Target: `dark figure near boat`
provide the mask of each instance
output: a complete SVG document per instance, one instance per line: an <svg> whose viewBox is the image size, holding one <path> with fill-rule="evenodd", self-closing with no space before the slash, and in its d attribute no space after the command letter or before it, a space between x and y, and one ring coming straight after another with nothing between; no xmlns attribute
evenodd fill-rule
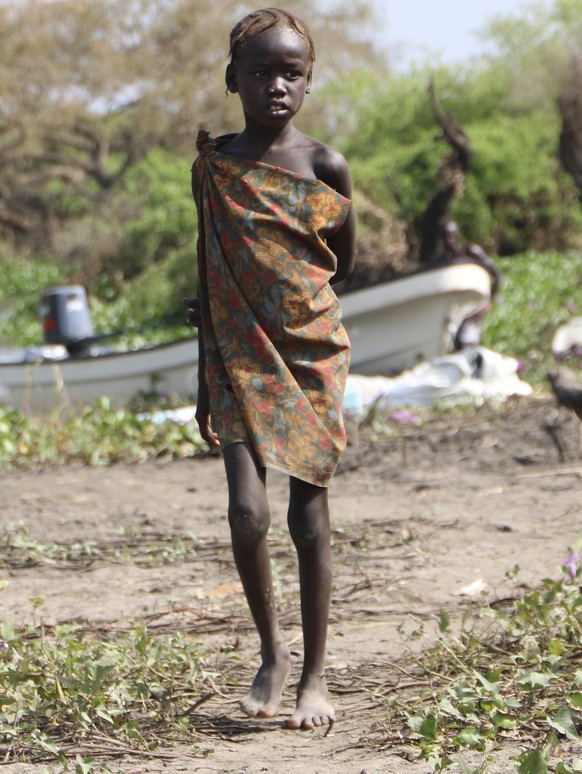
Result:
<svg viewBox="0 0 582 774"><path fill-rule="evenodd" d="M491 277L491 288L490 299L486 302L475 312L463 321L456 332L453 345L455 351L478 346L480 342L482 322L491 307L491 303L498 292L501 285L501 273L494 263L478 244L460 242L460 235L457 223L449 218L442 218L439 223L439 237L442 244L442 251L437 255L435 263L439 264L445 264L465 262L474 262L487 270Z"/></svg>
<svg viewBox="0 0 582 774"><path fill-rule="evenodd" d="M554 370L550 370L547 375L551 388L559 407L563 407L571 411L576 415L578 422L577 455L579 458L582 447L582 380L579 375L567 366L561 366ZM552 435L555 443L557 444L561 462L565 459L564 451L560 443L559 438L554 434L558 431L555 425L553 434L551 431L552 426L546 426Z"/></svg>

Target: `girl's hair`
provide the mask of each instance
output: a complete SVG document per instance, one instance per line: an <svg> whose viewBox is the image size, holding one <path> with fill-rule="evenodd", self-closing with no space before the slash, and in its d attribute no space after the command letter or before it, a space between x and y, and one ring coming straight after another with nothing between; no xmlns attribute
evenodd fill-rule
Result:
<svg viewBox="0 0 582 774"><path fill-rule="evenodd" d="M233 62L239 50L245 46L249 39L266 30L278 27L287 27L293 30L308 42L310 57L310 65L315 61L315 46L309 28L303 20L291 12L275 8L265 8L249 14L239 21L230 33L230 47L229 54L231 62Z"/></svg>

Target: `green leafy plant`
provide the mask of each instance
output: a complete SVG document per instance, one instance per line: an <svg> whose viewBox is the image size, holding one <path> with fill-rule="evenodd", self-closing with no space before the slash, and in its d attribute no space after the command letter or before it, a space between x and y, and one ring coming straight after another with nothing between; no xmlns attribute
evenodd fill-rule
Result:
<svg viewBox="0 0 582 774"><path fill-rule="evenodd" d="M524 749L515 763L523 774L541 774L557 745L557 738L579 741L582 721L582 596L578 582L577 553L572 553L565 562L563 575L557 580L545 579L540 586L508 604L495 604L465 613L459 627L453 626L447 612L440 612L437 640L418 655L411 655L407 675L415 677L414 685L422 690L413 693L410 688L392 689L385 699L391 715L390 729L402 722L406 728L405 741L419 749L433 771L442 771L454 763L453 755L464 749L477 751L486 756L493 746L505 740L520 741ZM556 762L556 772L578 771L582 763L579 759ZM381 739L382 730L380 725L375 731Z"/></svg>
<svg viewBox="0 0 582 774"><path fill-rule="evenodd" d="M64 761L80 748L95 750L97 754L116 753L123 749L150 751L161 745L191 738L189 715L213 689L214 671L208 668L204 649L201 644L180 633L160 635L151 633L146 626L138 625L125 632L91 632L72 622L50 627L43 624L20 629L5 621L0 628L0 683L3 687L0 697L0 746L4 760L27 759L38 760L55 758ZM76 771L91 771L90 762L77 754Z"/></svg>
<svg viewBox="0 0 582 774"><path fill-rule="evenodd" d="M187 560L196 555L198 548L198 542L193 536L141 533L132 534L132 530L128 529L119 539L100 544L94 541L55 542L41 542L30 537L28 526L24 523L8 525L0 529L0 568L18 568L45 563L61 568L86 569L98 561L129 562L141 567L150 567L168 565Z"/></svg>
<svg viewBox="0 0 582 774"><path fill-rule="evenodd" d="M483 331L483 344L496 351L516 358L522 365L522 377L534 384L546 384L546 371L556 365L551 349L552 338L558 326L573 316L582 314L582 254L578 252L566 253L549 252L540 254L528 253L509 259L501 259L497 261L504 279L500 294L485 320Z"/></svg>
<svg viewBox="0 0 582 774"><path fill-rule="evenodd" d="M577 244L582 216L573 184L556 162L556 147L560 130L557 111L540 88L538 100L528 103L519 99L522 92L530 90L516 85L516 72L502 63L490 62L486 68L422 68L391 78L360 99L357 128L346 138L343 149L350 163L356 188L365 191L372 200L415 228L418 237L422 215L439 186L438 169L447 152L446 147L437 140L438 126L428 98L427 87L432 79L442 108L452 114L467 134L474 154L463 194L454 202L452 211L467 239L481 244L496 255L512 255L528 250L564 249Z"/></svg>
<svg viewBox="0 0 582 774"><path fill-rule="evenodd" d="M34 259L18 257L8 252L1 256L2 268L0 275L0 342L27 346L40 343L41 329L38 308L42 293L49 287L65 283L66 273L63 268L46 257Z"/></svg>
<svg viewBox="0 0 582 774"><path fill-rule="evenodd" d="M157 458L170 459L181 458L208 451L194 422L186 424L169 419L157 420L154 413L143 414L113 406L107 398L101 398L93 405L73 414L55 414L48 418L28 417L13 409L0 407L0 466L28 466L42 464L63 464L75 461L93 465L108 465L116 462L135 463Z"/></svg>

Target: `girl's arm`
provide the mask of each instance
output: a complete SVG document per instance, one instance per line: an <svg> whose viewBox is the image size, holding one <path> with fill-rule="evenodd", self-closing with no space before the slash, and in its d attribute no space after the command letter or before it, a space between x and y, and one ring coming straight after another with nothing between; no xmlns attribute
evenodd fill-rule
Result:
<svg viewBox="0 0 582 774"><path fill-rule="evenodd" d="M200 327L198 336L199 348L198 375L198 391L195 417L199 427L202 438L212 447L220 447L220 442L218 437L212 428L208 387L206 379L206 369L204 343L202 330Z"/></svg>
<svg viewBox="0 0 582 774"><path fill-rule="evenodd" d="M331 281L332 285L347 278L353 271L356 259L356 222L354 206L352 201L349 212L343 225L327 239L327 244L336 256L337 260L337 270ZM352 199L352 187L350 174L346 159L338 152L325 146L325 151L314 166L317 177L335 190L347 199Z"/></svg>
<svg viewBox="0 0 582 774"><path fill-rule="evenodd" d="M355 266L356 259L355 244L355 213L352 201L348 215L344 223L337 232L330 236L327 241L330 248L337 257L337 267L335 275L331 278L330 283L332 285L346 279L352 272Z"/></svg>
<svg viewBox="0 0 582 774"><path fill-rule="evenodd" d="M187 318L191 325L198 325L198 345L199 349L198 368L198 390L195 416L202 438L212 447L220 447L220 440L212 428L208 387L206 377L206 362L203 331L202 308L202 294L201 290L204 286L201 275L201 264L202 226L203 221L202 210L197 194L198 188L194 173L195 169L193 167L192 190L198 213L198 239L197 243L198 265L198 297L194 299L183 299L188 309Z"/></svg>

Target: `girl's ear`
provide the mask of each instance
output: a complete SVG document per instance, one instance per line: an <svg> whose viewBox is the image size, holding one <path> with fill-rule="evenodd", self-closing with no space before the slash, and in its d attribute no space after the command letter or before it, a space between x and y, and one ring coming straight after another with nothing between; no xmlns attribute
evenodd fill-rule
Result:
<svg viewBox="0 0 582 774"><path fill-rule="evenodd" d="M229 63L226 69L225 80L226 82L227 90L232 93L238 93L238 88L236 82L236 76L235 69L231 63Z"/></svg>
<svg viewBox="0 0 582 774"><path fill-rule="evenodd" d="M312 80L312 71L310 70L307 77L307 83L305 91L306 94L309 94L311 90Z"/></svg>

